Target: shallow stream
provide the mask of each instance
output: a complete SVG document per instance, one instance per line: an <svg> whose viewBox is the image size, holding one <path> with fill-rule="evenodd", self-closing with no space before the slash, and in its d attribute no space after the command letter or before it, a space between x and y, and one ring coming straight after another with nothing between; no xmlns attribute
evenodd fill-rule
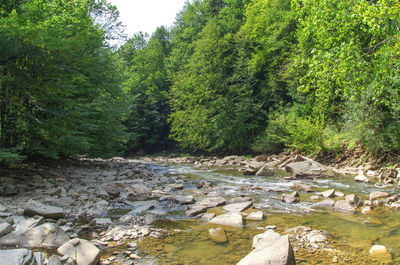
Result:
<svg viewBox="0 0 400 265"><path fill-rule="evenodd" d="M314 209L309 197L314 193L300 192L300 203L289 204L281 201L282 192L293 192L292 186L295 181L289 181L283 180L284 172L277 171L274 177L243 176L235 169L231 169L212 167L197 167L193 165L175 165L159 163L153 167L157 170L167 172L174 176L186 176L185 189L175 193L194 195L196 199L207 196L221 196L229 200L234 198L247 196L254 199L254 207L264 210L265 218L261 221L247 221L242 229L225 227L229 242L221 244L215 243L208 238L208 229L218 225L212 225L198 219L191 219L186 217L183 208L170 212L152 225L169 230L164 237L157 239L151 237L143 239L139 242L142 259L137 264L235 264L251 251L252 239L254 235L262 233L261 229L269 225L275 225L277 232L284 234L287 229L299 226L307 226L314 230L325 230L331 233L327 246L322 249L303 246L299 243L294 245L296 259L298 264L400 264L400 211L382 207L376 207L371 213L366 215L359 212L355 214L339 213L332 208ZM314 187L314 191L322 191L333 188L346 194L355 194L363 200L367 199L371 192L382 189L370 183L357 183L350 177L339 177L332 179L308 180L301 181ZM392 255L392 261L386 260L374 260L369 254L370 247L375 244L385 245ZM208 191L207 195L195 185L200 180L206 180L212 183L214 188ZM396 192L391 185L382 188L391 194ZM212 209L208 212L222 213L221 209Z"/></svg>

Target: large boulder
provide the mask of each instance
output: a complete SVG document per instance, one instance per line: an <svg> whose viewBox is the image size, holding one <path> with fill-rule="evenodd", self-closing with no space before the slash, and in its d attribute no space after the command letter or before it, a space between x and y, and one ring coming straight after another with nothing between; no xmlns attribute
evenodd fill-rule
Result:
<svg viewBox="0 0 400 265"><path fill-rule="evenodd" d="M100 258L101 252L95 245L88 241L82 239L76 238L69 241L61 246L57 250L58 254L62 256L66 255L74 259L77 265L93 265L97 264Z"/></svg>
<svg viewBox="0 0 400 265"><path fill-rule="evenodd" d="M317 162L310 159L306 159L306 160L298 162L289 163L289 164L285 166L285 171L289 173L297 178L303 178L324 177L332 177L336 174L326 166L325 166Z"/></svg>
<svg viewBox="0 0 400 265"><path fill-rule="evenodd" d="M264 166L260 168L255 175L258 176L272 176L274 175L274 171L266 166Z"/></svg>
<svg viewBox="0 0 400 265"><path fill-rule="evenodd" d="M228 212L230 213L223 214L216 217L211 220L210 223L218 224L223 225L237 227L242 227L243 223L243 218L241 213L237 212Z"/></svg>
<svg viewBox="0 0 400 265"><path fill-rule="evenodd" d="M0 263L3 265L37 265L37 262L35 257L32 251L27 249L11 249L9 250L0 250Z"/></svg>
<svg viewBox="0 0 400 265"><path fill-rule="evenodd" d="M47 248L51 248L58 247L67 242L70 238L57 224L53 223L46 223L39 226L32 228L21 233L16 230L0 238L0 245L9 246L17 246L29 248L34 248L38 247Z"/></svg>
<svg viewBox="0 0 400 265"><path fill-rule="evenodd" d="M57 219L63 218L64 214L64 212L62 208L57 207L44 204L34 200L30 199L27 203L24 210L24 214L28 216L32 216L37 215L42 216L46 218Z"/></svg>
<svg viewBox="0 0 400 265"><path fill-rule="evenodd" d="M254 238L253 242L253 246L254 250L237 263L237 265L265 265L269 264L280 265L294 265L296 264L293 250L290 243L289 236L287 235L283 236L271 230L267 230L264 234L258 235Z"/></svg>

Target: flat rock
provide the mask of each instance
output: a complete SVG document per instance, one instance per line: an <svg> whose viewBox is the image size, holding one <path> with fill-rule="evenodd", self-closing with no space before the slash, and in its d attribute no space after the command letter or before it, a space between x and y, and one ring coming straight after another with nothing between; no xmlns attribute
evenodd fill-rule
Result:
<svg viewBox="0 0 400 265"><path fill-rule="evenodd" d="M363 214L367 214L371 212L372 211L372 207L370 206L366 206L364 207L363 207L361 211Z"/></svg>
<svg viewBox="0 0 400 265"><path fill-rule="evenodd" d="M271 230L269 230L260 236L258 234L257 237L256 243L253 242L253 247L256 248L236 264L239 265L264 265L268 264L279 265L294 265L296 264L293 250L290 243L289 236L287 235L282 236Z"/></svg>
<svg viewBox="0 0 400 265"><path fill-rule="evenodd" d="M186 216L192 217L200 214L205 212L208 208L207 206L202 206L198 205L190 209L185 212Z"/></svg>
<svg viewBox="0 0 400 265"><path fill-rule="evenodd" d="M246 217L247 220L255 221L259 221L263 219L264 215L263 211L259 211L255 212L252 212L247 216Z"/></svg>
<svg viewBox="0 0 400 265"><path fill-rule="evenodd" d="M6 212L7 211L7 207L3 206L5 205L0 204L0 212Z"/></svg>
<svg viewBox="0 0 400 265"><path fill-rule="evenodd" d="M253 205L253 202L251 201L247 201L243 202L230 204L226 204L228 205L223 206L223 209L229 212L241 212L247 209Z"/></svg>
<svg viewBox="0 0 400 265"><path fill-rule="evenodd" d="M151 209L155 208L155 207L159 206L159 202L155 200L152 200L148 201L139 201L131 202L130 204L133 208L134 209L127 214L131 215L139 215L144 213Z"/></svg>
<svg viewBox="0 0 400 265"><path fill-rule="evenodd" d="M197 205L206 206L208 208L212 208L226 204L226 199L222 197L209 197L211 198L207 198L203 199L197 203L195 204Z"/></svg>
<svg viewBox="0 0 400 265"><path fill-rule="evenodd" d="M351 213L355 213L356 209L356 208L351 205L347 200L341 200L336 202L334 206L335 210L337 211Z"/></svg>
<svg viewBox="0 0 400 265"><path fill-rule="evenodd" d="M324 243L328 241L328 236L330 236L329 232L317 230L313 230L306 236L307 240L311 243Z"/></svg>
<svg viewBox="0 0 400 265"><path fill-rule="evenodd" d="M375 191L371 193L369 197L371 201L383 198L386 198L390 196L390 194L386 192L380 191Z"/></svg>
<svg viewBox="0 0 400 265"><path fill-rule="evenodd" d="M24 214L28 216L32 216L37 215L42 216L46 218L57 219L63 218L64 214L63 208L47 205L34 200L30 199L27 203L24 210Z"/></svg>
<svg viewBox="0 0 400 265"><path fill-rule="evenodd" d="M191 195L175 195L177 196L172 196L172 199L177 202L183 204L190 204L194 202L194 197Z"/></svg>
<svg viewBox="0 0 400 265"><path fill-rule="evenodd" d="M34 218L23 219L25 218L21 216L22 218L21 220L17 220L17 218L14 218L14 226L15 228L13 233L17 234L21 234L25 233L29 230L39 225L44 223L44 217Z"/></svg>
<svg viewBox="0 0 400 265"><path fill-rule="evenodd" d="M312 192L314 191L312 187L310 185L303 183L299 182L295 182L292 187L295 189L299 189L297 190L307 192Z"/></svg>
<svg viewBox="0 0 400 265"><path fill-rule="evenodd" d="M49 259L47 265L62 265L62 258L60 256L56 255L52 255Z"/></svg>
<svg viewBox="0 0 400 265"><path fill-rule="evenodd" d="M9 250L0 250L0 260L2 265L37 265L37 262L35 257L32 251L27 249L11 249Z"/></svg>
<svg viewBox="0 0 400 265"><path fill-rule="evenodd" d="M112 220L109 218L97 218L93 219L90 223L93 225L106 226L113 224Z"/></svg>
<svg viewBox="0 0 400 265"><path fill-rule="evenodd" d="M201 219L208 222L213 219L216 215L215 213L204 213L201 217Z"/></svg>
<svg viewBox="0 0 400 265"><path fill-rule="evenodd" d="M243 221L242 214L238 212L228 212L230 213L223 214L216 217L211 220L210 223L218 224L223 225L231 226L236 227L242 227L243 223Z"/></svg>
<svg viewBox="0 0 400 265"><path fill-rule="evenodd" d="M68 235L55 223L45 223L41 225L30 229L23 233L18 233L14 231L0 238L0 245L9 246L17 246L29 248L41 247L44 248L50 248L59 247L70 239Z"/></svg>
<svg viewBox="0 0 400 265"><path fill-rule="evenodd" d="M140 183L138 184L134 184L127 187L126 190L128 193L136 195L146 195L151 193L151 190L145 185Z"/></svg>
<svg viewBox="0 0 400 265"><path fill-rule="evenodd" d="M2 222L4 223L0 223L0 237L1 237L7 234L12 232L12 225L6 222Z"/></svg>
<svg viewBox="0 0 400 265"><path fill-rule="evenodd" d="M223 228L219 227L217 228L213 228L209 229L209 238L213 241L217 243L224 243L228 241L225 230Z"/></svg>
<svg viewBox="0 0 400 265"><path fill-rule="evenodd" d="M57 250L58 254L62 256L66 255L72 258L76 261L77 265L93 265L97 264L100 258L100 251L95 245L90 242L86 240L76 238L69 241L61 246Z"/></svg>
<svg viewBox="0 0 400 265"><path fill-rule="evenodd" d="M313 204L314 207L333 207L335 203L336 202L331 199L327 199L322 201L321 201Z"/></svg>
<svg viewBox="0 0 400 265"><path fill-rule="evenodd" d="M257 171L255 175L258 176L273 176L274 174L274 173L273 169L268 168L267 166L264 166L262 167Z"/></svg>
<svg viewBox="0 0 400 265"><path fill-rule="evenodd" d="M310 159L307 159L303 161L290 163L285 166L285 171L291 174L297 178L301 178L322 177L332 177L335 175L334 172L327 167L317 162Z"/></svg>
<svg viewBox="0 0 400 265"><path fill-rule="evenodd" d="M365 176L363 172L361 172L356 176L355 176L354 180L358 182L363 182L367 183L371 181Z"/></svg>
<svg viewBox="0 0 400 265"><path fill-rule="evenodd" d="M319 193L320 194L324 197L326 198L333 197L335 195L335 191L334 189L330 189Z"/></svg>

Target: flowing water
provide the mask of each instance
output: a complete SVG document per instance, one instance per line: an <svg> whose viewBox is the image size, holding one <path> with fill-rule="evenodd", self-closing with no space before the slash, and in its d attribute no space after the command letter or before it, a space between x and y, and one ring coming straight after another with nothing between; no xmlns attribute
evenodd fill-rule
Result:
<svg viewBox="0 0 400 265"><path fill-rule="evenodd" d="M176 193L191 194L198 198L209 196L222 196L228 200L245 196L253 198L255 207L263 210L265 214L264 221L247 221L242 229L225 227L229 242L221 244L215 243L208 238L208 229L216 226L197 219L191 219L185 216L184 209L176 209L155 223L154 227L168 229L166 235L160 239L146 238L139 242L140 249L143 259L136 264L236 264L239 260L250 252L253 236L262 232L259 228L271 225L277 226L277 232L284 233L287 229L302 225L309 227L314 230L325 230L331 233L328 246L323 249L314 249L310 247L295 246L295 254L298 264L330 264L334 262L340 264L400 264L400 211L382 207L376 207L371 213L366 215L359 213L354 214L340 213L330 209L313 209L309 198L313 193L305 193L301 192L300 203L290 204L281 201L282 192L292 192L291 187L295 181L286 181L282 179L284 172L276 171L275 177L242 176L236 169L212 168L214 167L201 168L191 165L174 165L161 163L153 167L157 170L167 172L172 175L179 176L184 175L188 180L185 185L185 189ZM355 183L351 177L339 177L332 179L311 180L301 181L313 186L316 191L321 191L333 188L346 194L355 194L362 199L367 199L371 191L383 190L369 183ZM386 246L392 254L392 261L384 260L375 260L369 256L369 249L376 244L381 244ZM195 185L199 180L206 180L212 182L214 187L206 196L202 191L197 189ZM392 194L396 192L392 185L382 188ZM223 212L219 209L213 209L208 212ZM245 212L255 211L250 209Z"/></svg>

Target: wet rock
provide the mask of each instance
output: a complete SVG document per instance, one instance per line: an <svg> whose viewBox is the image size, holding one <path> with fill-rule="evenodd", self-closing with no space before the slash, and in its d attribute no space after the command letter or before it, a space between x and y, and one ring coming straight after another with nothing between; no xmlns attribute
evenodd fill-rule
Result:
<svg viewBox="0 0 400 265"><path fill-rule="evenodd" d="M34 252L35 260L36 258L37 265L44 265L46 260L44 253L38 252Z"/></svg>
<svg viewBox="0 0 400 265"><path fill-rule="evenodd" d="M201 205L196 205L194 206L190 209L185 212L186 216L191 217L198 215L205 212L208 208L207 206Z"/></svg>
<svg viewBox="0 0 400 265"><path fill-rule="evenodd" d="M155 200L152 200L148 201L136 201L129 204L133 207L133 210L128 213L128 215L139 215L147 212L147 211L156 207L159 206L159 202Z"/></svg>
<svg viewBox="0 0 400 265"><path fill-rule="evenodd" d="M256 211L258 212L253 212L249 214L246 218L248 220L255 221L259 221L263 219L264 215L263 211Z"/></svg>
<svg viewBox="0 0 400 265"><path fill-rule="evenodd" d="M336 211L351 213L355 213L356 209L356 208L351 205L347 200L340 200L335 203L334 207Z"/></svg>
<svg viewBox="0 0 400 265"><path fill-rule="evenodd" d="M209 189L207 188L212 188L212 186L210 182L205 180L200 180L197 184L197 188L199 189L204 188Z"/></svg>
<svg viewBox="0 0 400 265"><path fill-rule="evenodd" d="M356 208L361 204L361 200L355 195L353 194L349 194L351 195L346 195L346 199L349 203L349 204L355 208Z"/></svg>
<svg viewBox="0 0 400 265"><path fill-rule="evenodd" d="M363 182L367 183L371 181L366 177L362 171L360 171L358 175L353 179L358 182Z"/></svg>
<svg viewBox="0 0 400 265"><path fill-rule="evenodd" d="M364 214L367 214L371 212L372 211L372 207L370 206L366 206L360 211Z"/></svg>
<svg viewBox="0 0 400 265"><path fill-rule="evenodd" d="M322 177L331 177L335 175L334 172L327 167L317 162L310 159L307 159L303 161L290 163L285 166L285 171L289 173L297 178L301 178Z"/></svg>
<svg viewBox="0 0 400 265"><path fill-rule="evenodd" d="M267 230L262 236L258 235L256 245L253 239L253 247L256 248L236 264L239 265L263 265L267 264L282 265L292 265L296 264L293 250L290 243L289 237L288 235L282 236L271 230Z"/></svg>
<svg viewBox="0 0 400 265"><path fill-rule="evenodd" d="M204 213L201 217L201 219L208 222L213 219L216 215L215 213Z"/></svg>
<svg viewBox="0 0 400 265"><path fill-rule="evenodd" d="M12 229L12 225L8 223L1 218L0 219L0 237L9 233L11 233Z"/></svg>
<svg viewBox="0 0 400 265"><path fill-rule="evenodd" d="M314 207L333 207L335 203L336 202L331 199L327 199L322 201L321 201L313 204Z"/></svg>
<svg viewBox="0 0 400 265"><path fill-rule="evenodd" d="M47 205L34 200L30 199L27 203L24 209L24 215L31 216L37 215L42 216L46 218L57 219L63 218L64 214L63 208Z"/></svg>
<svg viewBox="0 0 400 265"><path fill-rule="evenodd" d="M239 203L228 204L224 206L223 205L223 209L229 212L241 212L249 208L253 205L253 202L251 201L247 201Z"/></svg>
<svg viewBox="0 0 400 265"><path fill-rule="evenodd" d="M230 213L223 214L216 217L211 220L210 223L218 224L223 225L231 226L236 227L242 227L243 223L243 219L241 213L235 212L228 212Z"/></svg>
<svg viewBox="0 0 400 265"><path fill-rule="evenodd" d="M39 226L30 229L25 232L20 234L15 231L0 238L0 245L11 246L15 246L17 245L22 247L33 248L38 247L49 248L58 247L66 242L70 239L68 235L56 224L52 223L46 223Z"/></svg>
<svg viewBox="0 0 400 265"><path fill-rule="evenodd" d="M303 183L299 182L295 182L292 187L295 189L299 190L300 191L308 192L312 192L314 191L312 187L310 185Z"/></svg>
<svg viewBox="0 0 400 265"><path fill-rule="evenodd" d="M247 176L251 176L256 174L258 172L253 168L247 167L249 168L244 168L240 170L243 174L243 175Z"/></svg>
<svg viewBox="0 0 400 265"><path fill-rule="evenodd" d="M175 184L170 184L167 186L173 190L182 190L184 187L185 186L181 183L173 183Z"/></svg>
<svg viewBox="0 0 400 265"><path fill-rule="evenodd" d="M295 203L299 201L295 193L290 193L292 194L282 194L281 200L287 203Z"/></svg>
<svg viewBox="0 0 400 265"><path fill-rule="evenodd" d="M105 192L112 197L116 198L117 197L121 194L121 190L122 186L120 183L106 183L100 186Z"/></svg>
<svg viewBox="0 0 400 265"><path fill-rule="evenodd" d="M339 197L345 197L345 194L343 192L339 191L336 190L334 194L334 196Z"/></svg>
<svg viewBox="0 0 400 265"><path fill-rule="evenodd" d="M0 212L6 212L8 210L7 207L3 206L5 205L0 204Z"/></svg>
<svg viewBox="0 0 400 265"><path fill-rule="evenodd" d="M335 193L335 190L334 189L330 189L328 190L327 190L323 192L319 193L320 194L324 197L326 198L333 197Z"/></svg>
<svg viewBox="0 0 400 265"><path fill-rule="evenodd" d="M0 250L0 260L2 265L38 265L35 257L32 251L27 249L12 249L8 250Z"/></svg>
<svg viewBox="0 0 400 265"><path fill-rule="evenodd" d="M258 176L272 176L274 175L274 171L266 166L264 166L260 168L255 175Z"/></svg>
<svg viewBox="0 0 400 265"><path fill-rule="evenodd" d="M324 243L328 241L328 236L330 236L329 232L323 231L314 230L309 233L306 238L307 238L308 242L313 243Z"/></svg>
<svg viewBox="0 0 400 265"><path fill-rule="evenodd" d="M177 196L173 196L172 199L177 202L183 204L190 204L194 202L194 197L191 195L175 195Z"/></svg>
<svg viewBox="0 0 400 265"><path fill-rule="evenodd" d="M15 215L14 218L14 224L15 228L13 233L17 234L21 234L25 233L29 230L39 225L44 223L44 221L43 217L36 218L32 218L24 219L24 217L21 218L23 219L18 220Z"/></svg>
<svg viewBox="0 0 400 265"><path fill-rule="evenodd" d="M373 245L370 250L371 257L372 256L376 258L391 259L392 257L391 255L385 246L381 245Z"/></svg>
<svg viewBox="0 0 400 265"><path fill-rule="evenodd" d="M390 196L390 194L386 192L380 191L375 191L371 193L369 197L371 201L383 198L386 198Z"/></svg>
<svg viewBox="0 0 400 265"><path fill-rule="evenodd" d="M76 261L77 265L93 265L97 264L100 258L100 251L95 245L90 242L86 240L76 238L69 241L61 246L57 250L58 254L62 255L62 256L66 255L72 258Z"/></svg>
<svg viewBox="0 0 400 265"><path fill-rule="evenodd" d="M228 241L225 230L223 228L219 227L217 228L212 228L208 230L209 234L209 238L215 242L218 243L224 243Z"/></svg>
<svg viewBox="0 0 400 265"><path fill-rule="evenodd" d="M146 185L139 183L138 184L134 184L127 187L126 190L129 193L135 195L146 195L151 193L151 190Z"/></svg>
<svg viewBox="0 0 400 265"><path fill-rule="evenodd" d="M56 255L52 255L49 259L47 265L62 265L62 258L60 256Z"/></svg>
<svg viewBox="0 0 400 265"><path fill-rule="evenodd" d="M91 225L104 226L108 226L114 223L112 221L110 218L97 218L93 219L90 223Z"/></svg>

